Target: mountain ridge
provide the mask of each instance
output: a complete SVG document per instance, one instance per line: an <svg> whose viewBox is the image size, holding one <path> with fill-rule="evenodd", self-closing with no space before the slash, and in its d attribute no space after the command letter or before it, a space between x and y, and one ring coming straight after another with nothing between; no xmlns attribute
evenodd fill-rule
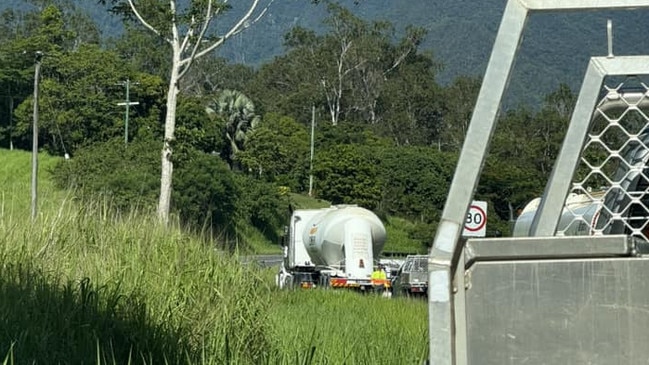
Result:
<svg viewBox="0 0 649 365"><path fill-rule="evenodd" d="M649 10L628 11L548 12L530 14L505 100L508 105L519 104L536 105L540 103L543 95L554 90L563 82L576 91L579 87L590 57L607 55L606 20L613 19L615 53L627 55L642 54L649 49L649 40L641 34L642 24L649 20ZM439 82L446 84L461 75L481 77L484 73L507 0L492 0L481 2L458 0L451 2L439 0L362 0L356 4L354 0L341 0L340 4L348 8L357 16L366 20L389 20L394 26L398 34L402 34L407 24L422 27L429 32L420 49L432 52L433 56L444 65L438 77ZM229 41L218 51L218 55L234 62L256 67L284 53L283 36L290 28L297 25L321 32L326 31L321 21L327 16L325 4L314 5L308 0L274 0L260 21ZM95 19L103 19L100 24L105 36L114 36L119 19L101 16L105 10L93 0L78 4ZM24 7L25 0L10 0L0 7ZM234 5L229 18L246 9Z"/></svg>

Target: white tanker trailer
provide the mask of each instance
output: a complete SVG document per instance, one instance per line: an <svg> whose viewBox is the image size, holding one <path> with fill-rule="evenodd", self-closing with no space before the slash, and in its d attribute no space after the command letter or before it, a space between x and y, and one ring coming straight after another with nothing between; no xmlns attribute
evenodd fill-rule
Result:
<svg viewBox="0 0 649 365"><path fill-rule="evenodd" d="M284 242L284 258L276 278L276 283L280 288L291 287L309 288L319 286L356 288L362 290L371 290L377 285L387 286L389 282L378 283L371 278L375 262L384 246L386 239L386 230L380 219L372 211L353 205L337 205L328 208L295 210L292 214Z"/></svg>
<svg viewBox="0 0 649 365"><path fill-rule="evenodd" d="M571 193L567 199L559 222L557 228L557 234L566 236L585 235L592 235L597 233L597 222L602 206L602 199L604 192L598 192L594 194L579 194ZM541 201L541 198L535 198L526 205L518 217L514 226L513 233L513 237L523 237L528 236L532 223Z"/></svg>
<svg viewBox="0 0 649 365"><path fill-rule="evenodd" d="M649 126L645 128L636 138L630 140L620 153L621 160L613 174L611 187L601 189L597 191L581 191L581 193L571 193L567 198L557 228L556 234L566 236L587 235L624 234L644 239L649 241ZM534 218L539 206L541 198L536 198L526 205L516 221L513 232L513 236L528 236Z"/></svg>

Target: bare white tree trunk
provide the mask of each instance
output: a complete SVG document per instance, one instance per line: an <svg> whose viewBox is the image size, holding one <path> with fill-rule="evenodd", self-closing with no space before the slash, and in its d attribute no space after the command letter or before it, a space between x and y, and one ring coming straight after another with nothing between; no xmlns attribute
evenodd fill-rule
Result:
<svg viewBox="0 0 649 365"><path fill-rule="evenodd" d="M207 0L204 4L200 19L192 16L190 21L180 27L185 34L180 34L178 21L184 17L177 17L176 0L160 0L160 6L167 2L169 6L170 24L150 24L138 9L137 0L125 0L129 5L134 15L145 28L159 36L163 37L172 47L172 62L169 86L167 97L167 113L165 119L165 125L164 140L161 155L161 187L158 208L158 215L162 223L168 225L169 219L173 171L172 152L172 144L174 140L177 101L179 92L179 82L191 67L195 59L199 58L211 52L224 43L227 39L240 32L259 20L267 10L268 5L254 18L251 18L257 7L259 0L253 0L246 13L224 34L219 36L216 40L203 43L203 41L212 21L221 11L215 0ZM167 27L171 30L171 36L167 36L159 30ZM274 0L269 0L269 4Z"/></svg>
<svg viewBox="0 0 649 365"><path fill-rule="evenodd" d="M343 71L344 66L347 52L351 46L351 42L342 44L341 54L338 60L337 71L337 88L334 88L335 95L335 102L333 114L334 114L333 124L337 126L340 116L341 100L343 96L343 79L344 75L346 75L348 71Z"/></svg>
<svg viewBox="0 0 649 365"><path fill-rule="evenodd" d="M158 216L163 224L168 224L169 218L170 204L172 188L173 167L172 156L173 151L171 145L174 139L176 110L177 100L179 89L178 85L179 81L179 72L180 54L174 51L174 55L170 82L167 97L167 113L165 119L165 123L164 140L161 155L161 183L158 210Z"/></svg>
<svg viewBox="0 0 649 365"><path fill-rule="evenodd" d="M336 60L336 69L335 82L328 83L324 78L321 79L321 83L327 100L332 125L336 126L339 120L341 111L341 103L343 96L343 82L346 76L353 68L345 69L347 54L353 43L344 39L341 42L341 51Z"/></svg>

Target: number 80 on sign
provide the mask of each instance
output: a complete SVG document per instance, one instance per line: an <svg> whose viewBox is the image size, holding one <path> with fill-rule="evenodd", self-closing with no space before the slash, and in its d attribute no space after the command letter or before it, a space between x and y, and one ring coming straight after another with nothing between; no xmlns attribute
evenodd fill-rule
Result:
<svg viewBox="0 0 649 365"><path fill-rule="evenodd" d="M463 231L462 235L466 237L486 237L487 209L487 201L473 201L471 204L467 213Z"/></svg>

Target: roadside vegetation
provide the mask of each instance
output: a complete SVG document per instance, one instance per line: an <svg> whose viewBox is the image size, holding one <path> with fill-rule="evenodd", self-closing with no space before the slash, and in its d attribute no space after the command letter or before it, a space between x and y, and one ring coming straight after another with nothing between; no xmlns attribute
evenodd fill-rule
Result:
<svg viewBox="0 0 649 365"><path fill-rule="evenodd" d="M410 26L402 37L396 40L390 22L367 22L335 2L326 2L327 16L322 31L295 26L284 35L286 53L255 69L216 57L201 57L180 82L173 137L165 137L170 51L163 41L135 26L111 41L102 38L94 24L67 0L25 10L9 9L1 13L0 87L8 92L0 107L0 310L0 356L7 354L7 363L332 364L420 363L425 357L425 308L422 302L331 292L277 292L272 272L240 263L239 255L277 252L292 208L318 208L332 204L356 204L374 211L387 226L386 253L424 253L433 241L480 82L472 77L459 77L445 86L436 82L442 65L430 54L419 49L427 30ZM474 199L489 202L487 235L508 235L512 213L542 192L575 99L568 87L560 87L540 109L508 110L501 117ZM32 143L34 55L43 53L39 96L40 160L38 215L34 222L30 216L31 149ZM173 180L169 224L164 228L154 216L160 193L162 143L173 150ZM124 83L132 86L126 99L139 102L130 109L128 128L119 102L124 101ZM149 14L169 8L169 1L142 2ZM122 0L100 2L125 5Z"/></svg>
<svg viewBox="0 0 649 365"><path fill-rule="evenodd" d="M424 358L426 318L425 306L422 302L334 292L278 292L274 287L273 272L250 265L241 265L237 255L216 248L216 244L183 229L179 222L162 229L152 212L131 210L128 214L120 214L105 200L83 204L66 193L55 189L51 181L51 169L60 160L41 153L40 201L38 218L32 223L30 215L30 153L0 150L2 181L0 185L0 319L0 354L6 356L4 363L189 364L335 364L344 362L362 364L412 363Z"/></svg>
<svg viewBox="0 0 649 365"><path fill-rule="evenodd" d="M387 224L391 237L385 250L404 252L425 252L432 242L481 81L462 75L443 86L437 80L443 67L433 54L420 49L427 35L424 28L410 27L396 38L391 22L365 21L340 4L325 1L327 16L319 30L297 26L285 32L285 53L256 68L232 63L213 55L198 59L180 82L173 139L173 177L170 213L183 230L197 233L225 248L269 253L275 251L294 197L310 195L317 201L339 204L357 204L376 212ZM111 41L103 39L92 22L72 2L56 0L43 7L4 10L0 15L5 22L0 33L0 87L7 92L0 99L0 148L32 149L34 52L44 52L39 98L39 147L54 156L68 155L72 158L53 167L55 185L83 202L104 199L124 215L131 209L148 211L159 201L161 180L161 151L165 132L171 51L160 38L135 25ZM490 154L474 198L489 202L487 235L508 235L511 217L531 199L541 194L559 148L575 97L565 85L547 97L543 107L506 110L492 141ZM126 80L129 100L139 103L129 109L128 129L122 107ZM167 10L170 2L156 1L159 7L143 2L147 13ZM106 7L127 2L109 0Z"/></svg>
<svg viewBox="0 0 649 365"><path fill-rule="evenodd" d="M331 290L311 290L313 291L278 292L273 300L275 304L271 311L270 318L275 336L280 342L280 348L289 361L283 363L300 364L304 363L323 364L422 364L428 357L428 322L426 301L406 298L387 299L377 295L363 295L355 292Z"/></svg>

